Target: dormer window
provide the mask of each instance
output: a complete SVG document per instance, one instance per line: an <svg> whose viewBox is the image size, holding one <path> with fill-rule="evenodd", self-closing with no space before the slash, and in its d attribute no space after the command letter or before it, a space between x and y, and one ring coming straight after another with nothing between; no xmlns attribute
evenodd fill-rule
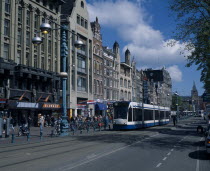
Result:
<svg viewBox="0 0 210 171"><path fill-rule="evenodd" d="M84 8L84 3L85 2L81 1L81 7Z"/></svg>

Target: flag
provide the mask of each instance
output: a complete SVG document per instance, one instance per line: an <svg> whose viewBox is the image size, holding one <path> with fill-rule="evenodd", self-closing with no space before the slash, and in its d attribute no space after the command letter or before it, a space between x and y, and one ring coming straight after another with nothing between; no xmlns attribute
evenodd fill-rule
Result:
<svg viewBox="0 0 210 171"><path fill-rule="evenodd" d="M19 101L21 101L26 93L26 90L21 97L20 96Z"/></svg>
<svg viewBox="0 0 210 171"><path fill-rule="evenodd" d="M50 95L49 95L45 98L44 102L47 102L49 99Z"/></svg>

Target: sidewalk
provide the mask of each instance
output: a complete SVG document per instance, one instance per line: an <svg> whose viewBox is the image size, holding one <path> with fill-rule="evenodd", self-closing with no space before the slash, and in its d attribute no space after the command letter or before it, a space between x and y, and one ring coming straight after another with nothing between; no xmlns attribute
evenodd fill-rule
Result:
<svg viewBox="0 0 210 171"><path fill-rule="evenodd" d="M44 127L43 130L43 134L41 138L40 135L40 128L38 127L31 127L30 130L30 135L28 140L28 138L25 134L25 136L20 136L19 138L18 133L19 127L15 127L14 142L15 143L12 143L12 135L10 134L11 135L7 138L5 138L5 134L4 133L1 139L0 137L0 146L5 144L19 144L32 143L36 143L36 142L53 140L53 138L61 137L59 135L55 136L56 135L51 136L51 131L55 129L51 127ZM95 131L91 128L87 133L87 130L81 130L83 131L78 130L74 132L72 131L69 132L69 136L75 136L90 135L99 132L99 131L98 127ZM101 131L104 131L104 129L105 128L101 127ZM111 123L111 125L111 130L113 127ZM105 130L109 130L109 128L108 128Z"/></svg>

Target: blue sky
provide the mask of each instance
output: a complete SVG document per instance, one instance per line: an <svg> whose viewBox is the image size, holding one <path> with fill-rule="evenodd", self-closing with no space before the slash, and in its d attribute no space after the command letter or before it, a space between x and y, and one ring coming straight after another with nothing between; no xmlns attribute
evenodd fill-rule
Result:
<svg viewBox="0 0 210 171"><path fill-rule="evenodd" d="M170 74L172 79L172 92L178 91L179 95L190 95L194 80L200 96L203 92L203 85L200 81L200 71L196 71L196 66L189 68L185 68L186 59L183 57L191 52L183 51L185 45L184 42L176 42L176 45L172 47L167 46L168 41L174 41L172 37L175 30L176 24L171 12L168 7L168 2L171 0L87 0L89 16L91 21L95 21L96 16L97 16L101 25L103 42L104 46L112 47L113 44L116 40L119 44L121 49L121 58L124 62L124 53L127 48L130 50L131 54L136 59L138 69L152 68L156 69L166 67ZM184 55L179 55L181 50Z"/></svg>

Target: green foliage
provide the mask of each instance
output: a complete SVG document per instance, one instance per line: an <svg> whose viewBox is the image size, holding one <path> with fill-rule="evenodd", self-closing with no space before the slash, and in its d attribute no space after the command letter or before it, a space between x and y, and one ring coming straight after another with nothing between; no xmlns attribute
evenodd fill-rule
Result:
<svg viewBox="0 0 210 171"><path fill-rule="evenodd" d="M176 95L172 95L172 103L171 110L172 110L176 111L177 109L177 105L180 106L182 106L182 97Z"/></svg>
<svg viewBox="0 0 210 171"><path fill-rule="evenodd" d="M201 70L201 75L200 79L204 84L204 88L210 93L210 0L170 0L170 8L176 15L176 19L178 23L176 29L176 34L174 37L175 39L186 43L185 49L192 52L187 58L187 67L193 66L193 64L197 65L197 70Z"/></svg>

